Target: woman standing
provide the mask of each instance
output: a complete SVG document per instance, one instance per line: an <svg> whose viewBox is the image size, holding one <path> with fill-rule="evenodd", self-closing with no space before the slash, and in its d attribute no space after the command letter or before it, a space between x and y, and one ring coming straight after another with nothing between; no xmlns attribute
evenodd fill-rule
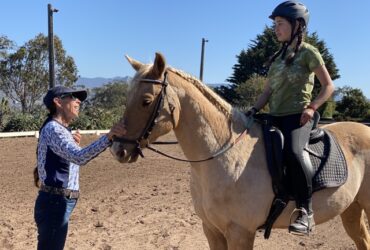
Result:
<svg viewBox="0 0 370 250"><path fill-rule="evenodd" d="M78 117L81 102L85 100L88 93L84 90L75 90L62 86L57 86L49 90L43 100L43 101L49 112L48 116L40 130L40 136L37 149L37 169L35 169L35 183L40 189L35 204L34 216L38 231L38 249L49 249L58 250L64 248L68 227L69 218L76 204L79 197L79 174L80 166L85 164L102 152L110 145L114 136L123 136L126 132L123 124L119 123L113 126L110 132L84 148L79 147L80 137L79 133L72 135L71 131L68 126L74 119Z"/></svg>
<svg viewBox="0 0 370 250"><path fill-rule="evenodd" d="M277 6L269 17L274 21L276 37L282 45L280 50L270 59L270 66L265 87L263 92L253 107L246 114L253 115L268 103L273 124L281 130L284 136L284 161L290 174L292 187L295 192L295 198L298 215L296 219L289 227L289 231L300 235L309 233L314 225L312 203L312 164L303 151L308 142L313 123L312 119L315 111L330 97L334 90L334 86L319 51L311 45L303 41L309 18L309 12L304 4L294 1L286 1ZM311 101L311 95L314 85L314 78L315 74L321 85L321 90L317 97Z"/></svg>

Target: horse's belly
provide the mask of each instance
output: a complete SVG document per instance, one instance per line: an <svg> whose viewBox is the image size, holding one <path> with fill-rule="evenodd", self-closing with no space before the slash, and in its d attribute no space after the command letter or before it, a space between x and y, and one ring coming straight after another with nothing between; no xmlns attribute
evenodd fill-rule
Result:
<svg viewBox="0 0 370 250"><path fill-rule="evenodd" d="M200 192L192 192L192 195L194 207L197 214L202 220L204 222L211 224L224 233L230 225L230 224L235 223L250 231L254 231L258 227L263 224L266 217L273 197L272 193L263 195L259 197L251 198L247 189L244 192L244 196L240 190L233 189L232 191L226 190L215 192L203 193L201 196Z"/></svg>
<svg viewBox="0 0 370 250"><path fill-rule="evenodd" d="M323 223L327 221L344 212L350 205L355 199L358 193L361 183L362 179L362 175L361 171L356 171L352 166L348 172L348 177L346 183L339 187L332 188L328 188L318 191L313 194L313 206L315 223L318 224ZM274 226L275 227L283 228L289 226L290 216L292 212L295 207L295 201L290 201L288 205L285 209L281 215L277 220Z"/></svg>

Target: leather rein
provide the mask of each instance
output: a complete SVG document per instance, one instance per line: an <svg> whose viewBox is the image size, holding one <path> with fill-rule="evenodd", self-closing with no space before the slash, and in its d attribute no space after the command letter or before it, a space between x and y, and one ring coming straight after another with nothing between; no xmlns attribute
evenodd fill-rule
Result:
<svg viewBox="0 0 370 250"><path fill-rule="evenodd" d="M168 85L167 78L167 72L165 72L163 81L150 79L141 79L140 82L149 83L156 85L161 85L161 90L159 94L153 111L149 119L140 136L136 139L128 139L120 137L114 137L112 141L116 142L130 144L134 144L136 152L142 157L144 157L140 143L143 140L147 140L151 133L154 127L158 121L157 119L161 110L164 106L164 99L167 94L166 89ZM253 125L253 119L254 118L250 117L247 122L246 129L233 141L219 150L219 151L207 158L199 160L189 160L176 157L167 154L157 149L152 147L147 143L146 148L154 152L169 158L179 161L192 163L201 162L207 161L215 158L224 153L230 149L239 142L244 135L248 133L249 128ZM177 144L177 142L154 142L151 144Z"/></svg>

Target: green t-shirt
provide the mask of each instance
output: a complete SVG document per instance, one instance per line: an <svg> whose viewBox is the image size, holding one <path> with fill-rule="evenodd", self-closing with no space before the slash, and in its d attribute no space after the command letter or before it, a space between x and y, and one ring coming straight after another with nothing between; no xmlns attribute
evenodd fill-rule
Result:
<svg viewBox="0 0 370 250"><path fill-rule="evenodd" d="M293 63L288 66L285 64L285 60L282 60L280 55L272 64L268 73L268 78L272 93L269 99L270 114L278 116L301 113L304 107L310 103L311 99L311 95L314 85L314 75L313 70L318 67L324 64L324 62L318 50L310 44L303 42L294 59ZM288 49L287 56L290 52Z"/></svg>

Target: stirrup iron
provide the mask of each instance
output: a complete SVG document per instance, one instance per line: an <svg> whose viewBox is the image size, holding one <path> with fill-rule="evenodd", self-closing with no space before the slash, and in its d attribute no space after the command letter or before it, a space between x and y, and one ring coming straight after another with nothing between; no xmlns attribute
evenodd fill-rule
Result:
<svg viewBox="0 0 370 250"><path fill-rule="evenodd" d="M289 233L300 236L305 236L305 235L309 236L310 232L312 232L314 228L315 225L312 213L310 216L305 208L295 208L291 214L290 217L289 225L288 229ZM296 212L301 213L307 217L307 224L304 223L304 220L302 224L301 221L295 221L299 218L300 214L298 216L292 224L292 218L295 213L298 213ZM294 224L298 225L304 228L306 229L304 230L300 230L296 228L294 228Z"/></svg>

